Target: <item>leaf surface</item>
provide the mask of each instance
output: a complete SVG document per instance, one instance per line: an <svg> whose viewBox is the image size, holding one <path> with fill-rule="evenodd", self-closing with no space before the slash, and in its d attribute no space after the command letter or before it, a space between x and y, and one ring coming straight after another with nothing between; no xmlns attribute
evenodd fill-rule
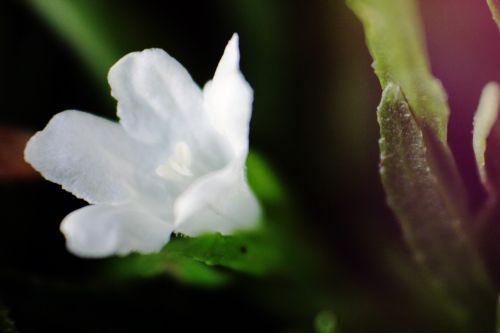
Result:
<svg viewBox="0 0 500 333"><path fill-rule="evenodd" d="M401 226L405 237L417 261L439 297L449 304L450 313L461 327L477 328L478 323L487 327L492 323L494 314L491 310L493 292L481 258L470 240L463 223L469 219L462 183L450 152L443 143L436 138L433 131L418 123L400 86L389 83L383 93L382 101L378 109L378 118L381 134L380 146L381 154L381 176L389 205L395 214ZM485 319L478 322L477 318Z"/></svg>
<svg viewBox="0 0 500 333"><path fill-rule="evenodd" d="M432 76L426 54L422 30L415 2L411 0L346 0L348 4L361 21L364 26L368 48L374 60L373 67L384 90L391 81L401 86L418 120L431 128L442 142L446 142L449 109L445 93L440 82Z"/></svg>

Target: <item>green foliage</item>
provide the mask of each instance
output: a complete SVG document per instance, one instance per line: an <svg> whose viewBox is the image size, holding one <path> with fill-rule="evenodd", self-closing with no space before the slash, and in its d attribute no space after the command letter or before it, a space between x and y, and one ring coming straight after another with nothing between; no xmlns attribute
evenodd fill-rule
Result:
<svg viewBox="0 0 500 333"><path fill-rule="evenodd" d="M275 175L270 166L262 156L255 152L251 151L248 157L247 162L248 176L247 174L248 181L258 198L267 205L283 203L286 199L286 194L276 175Z"/></svg>
<svg viewBox="0 0 500 333"><path fill-rule="evenodd" d="M493 15L493 17L500 29L500 0L487 0L487 2L491 11Z"/></svg>
<svg viewBox="0 0 500 333"><path fill-rule="evenodd" d="M178 238L168 244L165 250L173 254L183 255L192 258L209 266L223 266L237 271L259 275L265 274L279 266L280 254L278 250L272 242L265 237L271 232L261 229L251 232L240 233L228 236L224 236L219 234L209 234L194 238Z"/></svg>
<svg viewBox="0 0 500 333"><path fill-rule="evenodd" d="M418 121L424 123L435 131L442 142L446 142L448 116L449 112L445 94L439 81L431 75L423 42L423 38L416 6L414 0L347 0L347 2L364 25L368 47L374 59L374 69L384 90L390 82L399 83L405 93Z"/></svg>
<svg viewBox="0 0 500 333"><path fill-rule="evenodd" d="M317 315L315 319L315 328L317 333L333 333L338 332L337 329L337 322L336 318L334 314L328 311L323 311L318 314Z"/></svg>
<svg viewBox="0 0 500 333"><path fill-rule="evenodd" d="M399 221L408 244L434 292L448 310L449 320L455 324L457 331L492 331L494 320L494 293L480 256L470 238L465 225L472 220L464 187L452 155L446 143L447 122L449 112L444 91L439 82L431 75L423 44L423 38L415 0L346 0L364 25L368 47L374 59L374 68L384 90L381 103L378 108L378 120L380 127L381 175L388 203Z"/></svg>
<svg viewBox="0 0 500 333"><path fill-rule="evenodd" d="M465 209L466 205L459 176L450 153L446 148L434 135L433 131L420 126L414 116L413 111L399 86L389 82L383 94L381 103L378 109L378 121L380 126L381 174L389 205L393 210L401 225L407 241L411 247L416 259L421 265L436 294L449 305L450 314L459 327L472 329L482 325L487 328L493 323L492 291L481 259L472 245L464 228L464 223L469 218Z"/></svg>
<svg viewBox="0 0 500 333"><path fill-rule="evenodd" d="M94 73L96 78L105 84L106 75L111 65L115 62L123 55L116 42L116 37L109 28L110 22L102 16L102 12L105 2L92 0L74 0L70 1L62 0L28 0L32 6L76 52L88 66L89 69Z"/></svg>
<svg viewBox="0 0 500 333"><path fill-rule="evenodd" d="M225 274L189 257L183 255L173 254L166 250L159 253L147 255L134 254L123 258L116 258L105 260L103 267L104 276L114 282L126 282L138 279L144 279L153 278L165 274L169 275L181 282L207 287L213 287L225 284L229 282L229 278Z"/></svg>
<svg viewBox="0 0 500 333"><path fill-rule="evenodd" d="M275 242L268 238L271 232L263 229L249 232L244 232L228 236L217 234L208 234L193 238L178 236L171 240L160 253L148 255L132 255L128 257L111 259L106 265L114 277L119 279L140 278L147 278L167 273L183 282L206 286L216 286L230 282L229 271L244 273L260 276L275 272L281 265L282 255L279 251L279 243Z"/></svg>

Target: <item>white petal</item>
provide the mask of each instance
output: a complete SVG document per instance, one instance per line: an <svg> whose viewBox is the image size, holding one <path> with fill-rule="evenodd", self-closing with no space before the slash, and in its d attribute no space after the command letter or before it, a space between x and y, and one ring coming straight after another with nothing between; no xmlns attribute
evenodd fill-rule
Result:
<svg viewBox="0 0 500 333"><path fill-rule="evenodd" d="M231 144L236 155L246 154L248 149L249 124L252 110L253 94L252 89L240 71L239 66L239 60L238 35L234 34L228 44L216 70L213 80L208 82L205 86L203 92L204 106L208 113L212 124L220 133L228 139Z"/></svg>
<svg viewBox="0 0 500 333"><path fill-rule="evenodd" d="M129 137L119 124L95 116L90 114L77 111L65 111L54 116L43 131L39 132L30 139L25 150L25 159L48 180L60 184L74 195L91 203L117 204L128 201L134 194L134 187L132 183L137 174L141 173L138 165L147 166L144 156L148 155L148 149L138 142Z"/></svg>
<svg viewBox="0 0 500 333"><path fill-rule="evenodd" d="M174 206L175 224L175 231L190 236L196 236L205 232L219 232L223 234L228 234L236 230L253 227L258 223L260 208L244 177L244 160L239 158L225 168L202 177L190 186L176 201Z"/></svg>
<svg viewBox="0 0 500 333"><path fill-rule="evenodd" d="M125 129L136 138L149 142L157 142L171 133L165 132L165 126L174 128L181 120L194 118L194 114L201 114L202 100L201 90L196 84L182 65L161 49L150 49L140 52L133 52L120 59L110 70L108 77L112 90L112 95L118 100L118 115Z"/></svg>
<svg viewBox="0 0 500 333"><path fill-rule="evenodd" d="M108 77L112 90L112 95L118 100L118 114L120 122L128 133L135 138L144 142L161 146L167 151L171 151L175 149L174 145L179 142L186 142L191 148L194 163L193 168L205 169L204 172L219 168L227 162L230 149L223 139L211 126L208 118L203 109L202 92L181 64L161 49L149 49L144 51L130 53L117 62L110 70Z"/></svg>
<svg viewBox="0 0 500 333"><path fill-rule="evenodd" d="M66 239L66 245L69 251L80 257L99 258L114 255L125 255L132 252L147 253L158 252L169 241L173 226L143 211L124 206L91 205L84 207L69 214L63 221L60 228Z"/></svg>

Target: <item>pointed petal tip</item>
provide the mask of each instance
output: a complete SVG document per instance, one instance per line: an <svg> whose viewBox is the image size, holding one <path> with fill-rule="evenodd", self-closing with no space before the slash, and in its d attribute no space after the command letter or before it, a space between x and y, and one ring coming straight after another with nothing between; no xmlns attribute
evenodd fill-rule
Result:
<svg viewBox="0 0 500 333"><path fill-rule="evenodd" d="M236 33L234 33L231 38L228 42L226 46L223 54L220 60L215 73L214 78L219 75L221 76L226 75L239 70L240 55L239 48L239 35Z"/></svg>
<svg viewBox="0 0 500 333"><path fill-rule="evenodd" d="M233 46L239 47L239 34L236 32L234 32L231 38L228 43L228 45L235 45Z"/></svg>
<svg viewBox="0 0 500 333"><path fill-rule="evenodd" d="M226 48L225 52L230 51L234 52L238 57L238 61L239 59L239 37L238 33L234 32L232 36L227 45Z"/></svg>

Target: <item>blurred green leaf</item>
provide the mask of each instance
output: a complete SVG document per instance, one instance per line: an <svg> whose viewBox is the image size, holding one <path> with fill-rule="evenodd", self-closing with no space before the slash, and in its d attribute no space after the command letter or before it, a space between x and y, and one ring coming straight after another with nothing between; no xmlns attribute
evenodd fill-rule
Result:
<svg viewBox="0 0 500 333"><path fill-rule="evenodd" d="M209 266L220 266L229 268L236 271L259 275L263 275L277 269L280 265L279 241L275 243L266 237L270 234L270 231L262 228L255 231L249 232L243 232L228 236L224 236L219 234L209 234L194 238L178 238L168 244L165 250L171 254L183 255L204 263Z"/></svg>
<svg viewBox="0 0 500 333"><path fill-rule="evenodd" d="M492 330L494 319L494 293L491 287L480 256L472 245L464 228L464 222L469 219L460 178L450 152L436 137L431 129L419 126L411 108L400 86L389 82L383 93L382 101L378 109L378 121L380 126L381 174L389 205L398 219L412 251L438 296L449 304L450 314L457 326L469 331L483 331L479 328Z"/></svg>
<svg viewBox="0 0 500 333"><path fill-rule="evenodd" d="M328 311L322 311L316 315L314 323L315 325L315 329L317 333L333 333L338 332L337 329L337 320L335 316L332 312Z"/></svg>
<svg viewBox="0 0 500 333"><path fill-rule="evenodd" d="M208 287L222 285L228 282L229 278L224 273L186 256L173 254L166 250L156 254L144 255L135 254L122 258L114 258L104 261L105 265L104 270L112 281L127 281L131 280L153 278L163 274L168 274L181 282Z"/></svg>
<svg viewBox="0 0 500 333"><path fill-rule="evenodd" d="M487 0L487 2L491 11L493 15L493 17L500 29L500 0Z"/></svg>
<svg viewBox="0 0 500 333"><path fill-rule="evenodd" d="M266 204L276 204L283 203L286 199L286 192L270 166L262 156L255 152L251 151L247 158L248 181L255 194L260 200Z"/></svg>
<svg viewBox="0 0 500 333"><path fill-rule="evenodd" d="M113 25L109 19L105 19L102 15L103 9L105 2L93 0L73 0L69 1L65 0L27 0L32 6L54 29L64 39L65 39L88 66L98 80L107 86L106 78L108 71L112 64L118 60L123 54L116 42L116 39L109 27Z"/></svg>
<svg viewBox="0 0 500 333"><path fill-rule="evenodd" d="M417 120L424 123L435 131L442 142L446 142L449 110L444 91L439 81L431 75L423 40L423 35L416 5L414 0L346 0L348 4L359 18L364 25L368 47L374 60L374 65L375 72L379 79L383 89L391 82L399 84L405 92Z"/></svg>
<svg viewBox="0 0 500 333"><path fill-rule="evenodd" d="M271 233L267 230L259 229L255 231L243 232L228 236L217 234L208 234L193 238L178 236L173 238L160 253L148 255L133 255L128 257L112 259L110 267L118 278L145 278L167 273L184 282L210 286L215 286L229 282L229 276L225 274L227 270L261 276L277 271L283 264L283 260L279 242L269 237Z"/></svg>

